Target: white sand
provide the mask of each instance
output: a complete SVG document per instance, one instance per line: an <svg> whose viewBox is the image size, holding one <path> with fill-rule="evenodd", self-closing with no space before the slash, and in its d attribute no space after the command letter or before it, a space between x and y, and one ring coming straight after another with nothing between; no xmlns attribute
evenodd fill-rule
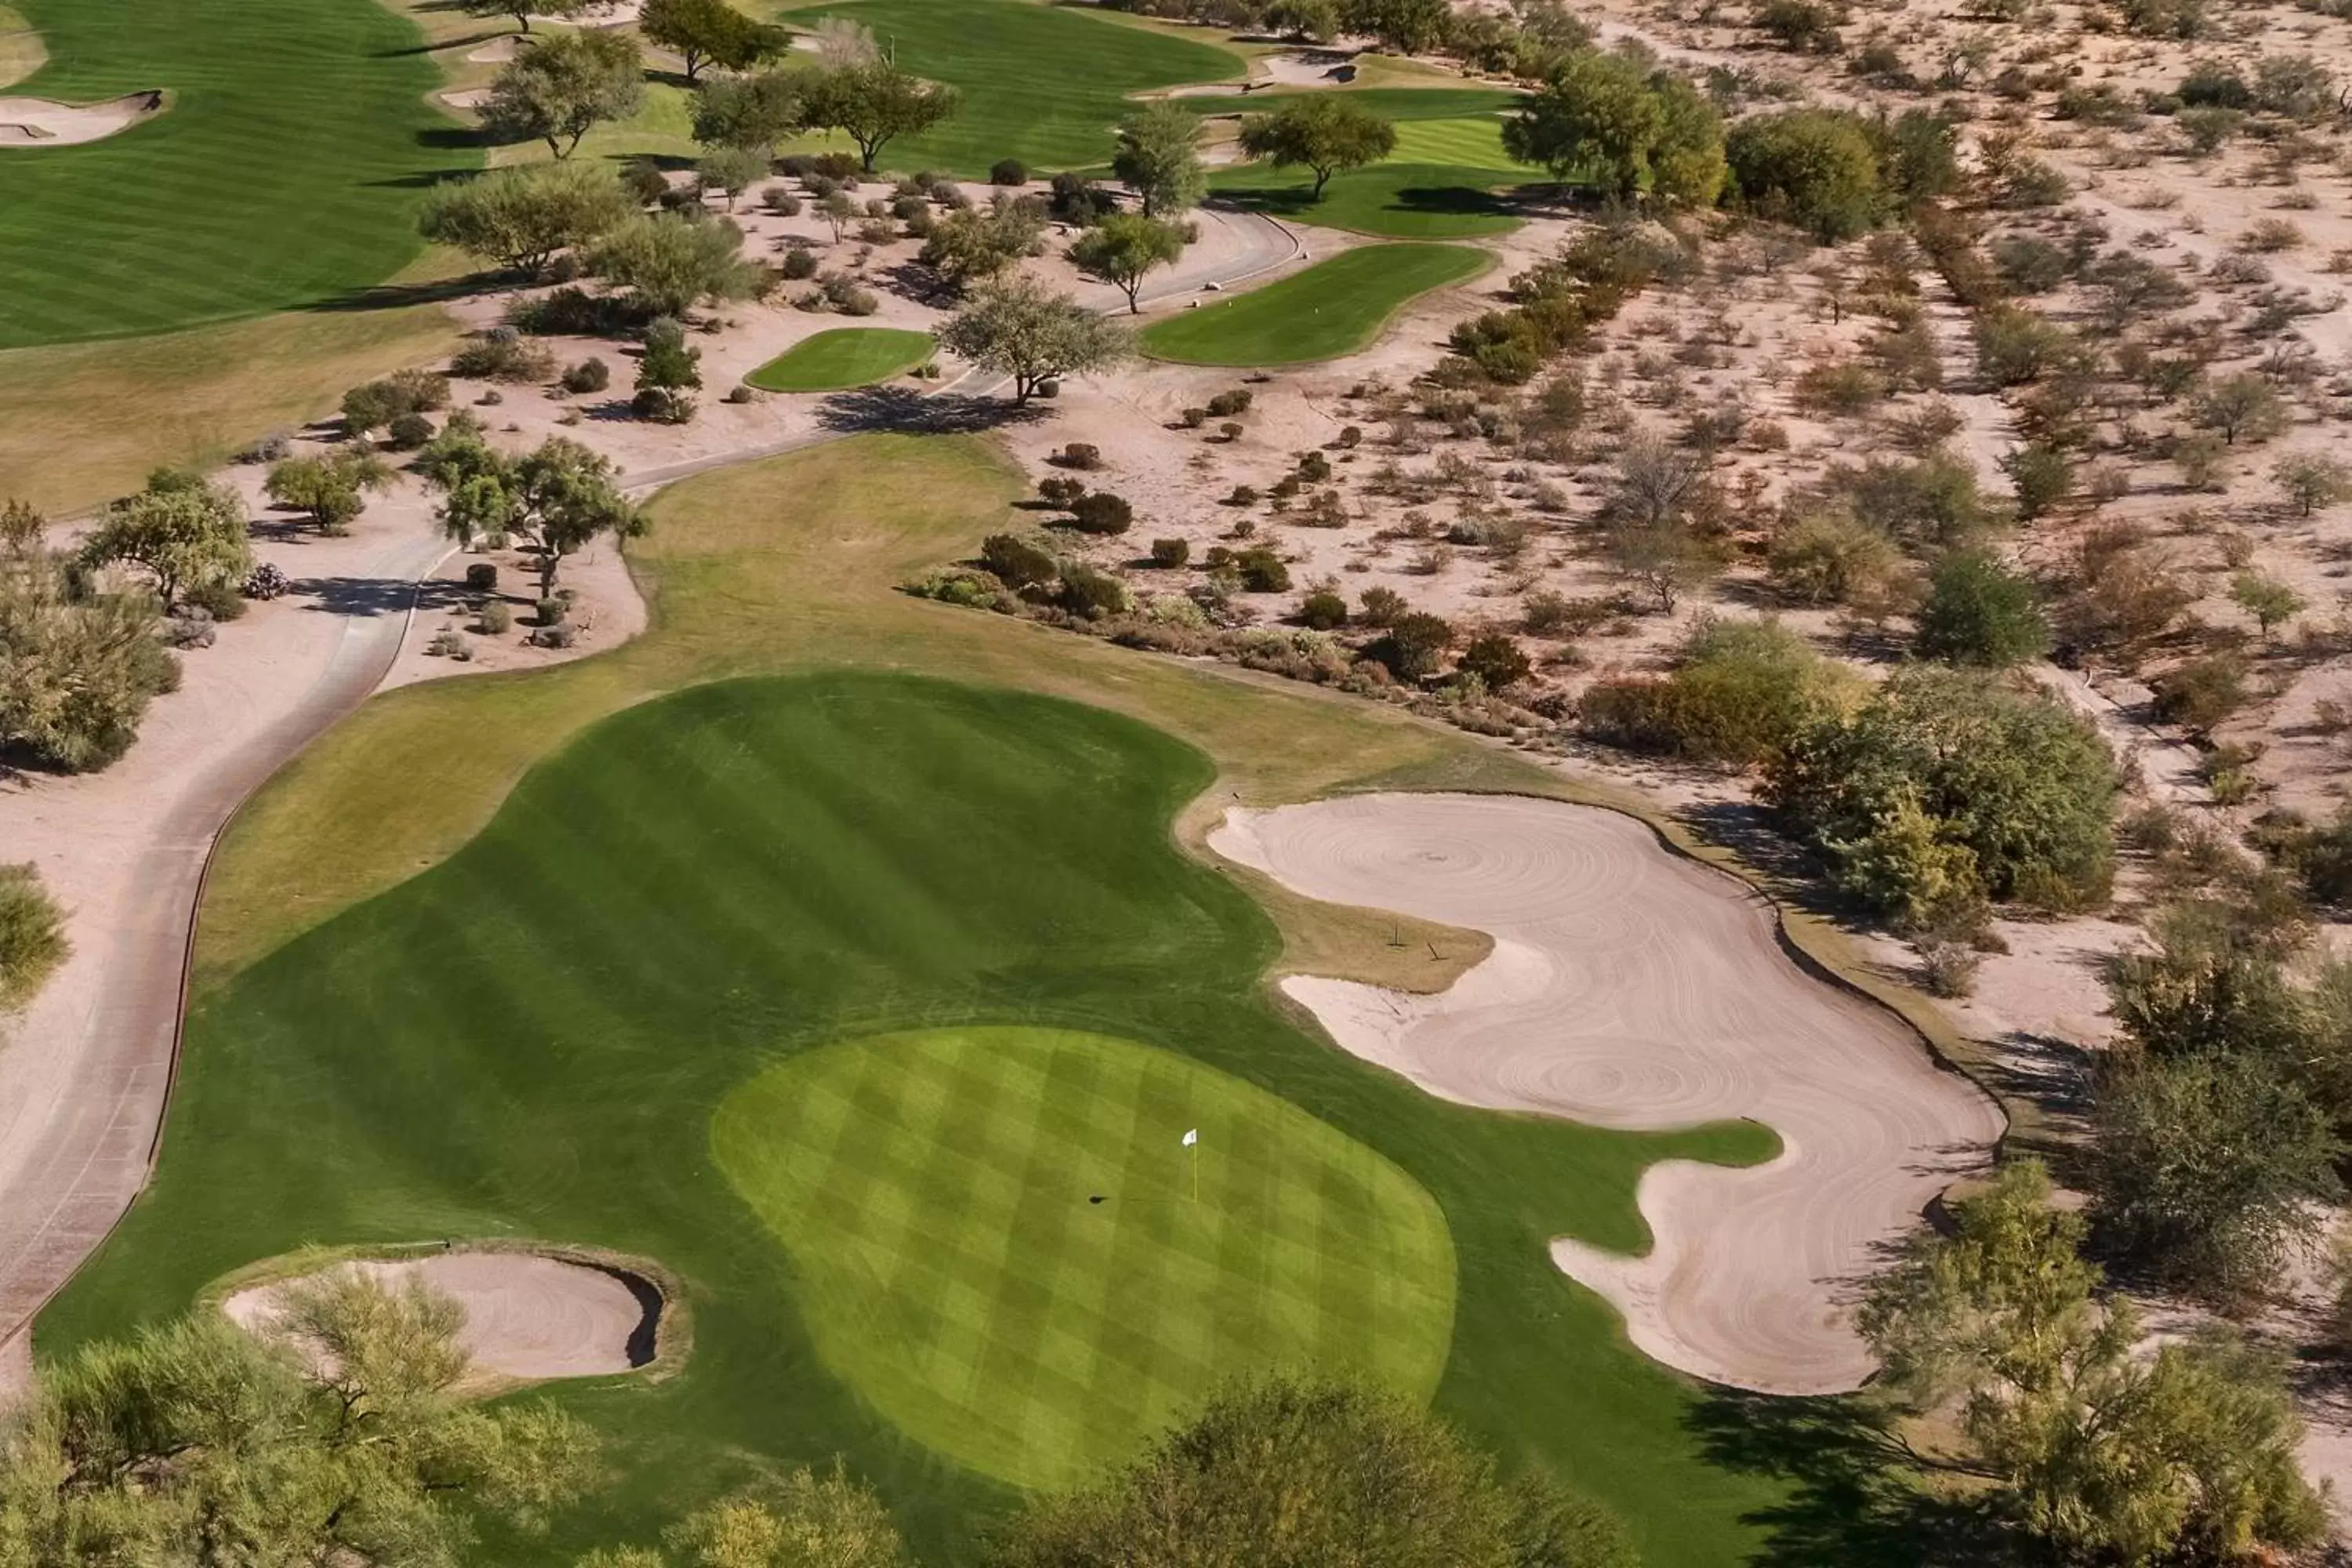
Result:
<svg viewBox="0 0 2352 1568"><path fill-rule="evenodd" d="M1295 975L1282 983L1349 1049L1450 1100L1633 1130L1751 1117L1780 1134L1783 1154L1747 1171L1669 1161L1645 1173L1637 1197L1656 1245L1638 1259L1561 1239L1551 1249L1559 1266L1620 1308L1634 1342L1654 1357L1699 1377L1766 1393L1820 1394L1855 1387L1873 1367L1850 1322L1847 1295L1946 1186L1981 1167L2003 1124L1993 1104L1959 1076L1937 1069L1917 1040L1885 1011L1801 973L1780 947L1771 908L1745 884L1666 852L1640 822L1603 810L1513 797L1376 795L1232 816L1209 839L1216 851L1318 900L1394 910L1491 932L1496 952L1444 994L1417 997L1348 982Z"/></svg>
<svg viewBox="0 0 2352 1568"><path fill-rule="evenodd" d="M0 147L45 147L87 142L108 137L162 111L166 103L162 92L150 90L88 105L70 105L30 97L0 97Z"/></svg>
<svg viewBox="0 0 2352 1568"><path fill-rule="evenodd" d="M338 1267L373 1276L397 1289L414 1279L455 1299L467 1315L457 1339L477 1368L505 1377L536 1380L608 1374L631 1371L628 1344L643 1321L644 1309L626 1284L604 1270L536 1254L457 1250L415 1260L352 1262ZM249 1329L273 1319L286 1281L236 1292L221 1304L229 1317Z"/></svg>

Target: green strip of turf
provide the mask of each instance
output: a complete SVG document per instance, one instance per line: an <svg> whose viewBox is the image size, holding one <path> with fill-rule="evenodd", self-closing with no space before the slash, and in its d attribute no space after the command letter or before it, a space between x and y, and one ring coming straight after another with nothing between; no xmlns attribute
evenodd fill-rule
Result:
<svg viewBox="0 0 2352 1568"><path fill-rule="evenodd" d="M873 328L837 328L818 332L750 373L744 379L753 387L782 393L828 391L864 386L921 364L932 355L934 344L931 335L924 331Z"/></svg>
<svg viewBox="0 0 2352 1568"><path fill-rule="evenodd" d="M959 114L924 135L892 142L883 158L893 170L937 169L979 178L1001 159L1019 159L1039 173L1103 164L1112 150L1111 128L1129 107L1129 95L1150 89L1239 75L1244 66L1239 55L1213 46L1091 16L1090 7L1037 4L1031 0L861 0L789 14L793 26L809 26L820 16L841 16L867 26L899 65L925 77L954 84L963 94Z"/></svg>
<svg viewBox="0 0 2352 1568"><path fill-rule="evenodd" d="M9 92L82 103L160 87L173 94L168 111L110 138L70 147L0 149L0 347L154 333L199 323L346 300L394 273L421 249L412 221L417 194L437 177L475 168L481 160L466 134L425 100L440 79L414 24L373 0L15 0L47 47L48 64Z"/></svg>
<svg viewBox="0 0 2352 1568"><path fill-rule="evenodd" d="M1451 1333L1454 1262L1443 1215L1427 1193L1391 1162L1276 1096L1180 1055L1097 1034L1024 1027L977 1027L878 1037L820 1048L761 1075L728 1097L713 1123L719 1168L793 1256L814 1335L826 1363L912 1437L974 1469L1025 1487L1071 1485L1181 1416L1218 1379L1268 1370L1362 1373L1423 1399L1435 1390Z"/></svg>
<svg viewBox="0 0 2352 1568"><path fill-rule="evenodd" d="M1190 363L1239 366L1272 366L1334 358L1365 348L1403 304L1422 293L1475 276L1492 261L1483 249L1456 246L1389 244L1358 247L1248 293L1161 321L1142 332L1141 346L1153 357Z"/></svg>
<svg viewBox="0 0 2352 1568"><path fill-rule="evenodd" d="M1525 100L1522 94L1505 89L1478 87L1435 87L1428 88L1377 88L1265 91L1244 94L1189 96L1180 100L1182 106L1206 117L1271 112L1306 98L1337 93L1399 124L1413 121L1492 114Z"/></svg>

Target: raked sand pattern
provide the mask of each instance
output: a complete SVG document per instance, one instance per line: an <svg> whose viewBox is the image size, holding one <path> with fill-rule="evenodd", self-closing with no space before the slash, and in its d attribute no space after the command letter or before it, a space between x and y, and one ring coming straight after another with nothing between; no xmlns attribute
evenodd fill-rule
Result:
<svg viewBox="0 0 2352 1568"><path fill-rule="evenodd" d="M1209 839L1215 851L1320 900L1389 910L1490 932L1496 951L1445 994L1423 997L1314 976L1282 981L1345 1048L1453 1101L1643 1131L1745 1117L1770 1126L1785 1146L1778 1159L1746 1170L1668 1161L1645 1173L1637 1196L1655 1245L1638 1259L1559 1239L1551 1248L1558 1266L1620 1308L1633 1342L1658 1360L1705 1379L1757 1391L1805 1395L1853 1388L1873 1365L1851 1322L1851 1291L1946 1186L1982 1166L2004 1123L1992 1102L1958 1074L1938 1068L1916 1037L1888 1013L1803 973L1781 949L1770 905L1738 880L1669 853L1639 821L1610 811L1518 797L1395 794L1349 797L1264 812L1234 811Z"/></svg>

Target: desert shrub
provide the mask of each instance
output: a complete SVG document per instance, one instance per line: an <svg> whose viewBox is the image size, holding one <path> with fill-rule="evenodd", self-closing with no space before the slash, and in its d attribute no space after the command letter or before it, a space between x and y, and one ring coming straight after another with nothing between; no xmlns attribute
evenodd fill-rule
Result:
<svg viewBox="0 0 2352 1568"><path fill-rule="evenodd" d="M2067 252L2043 239L2029 235L2007 235L1995 239L1990 247L1991 260L2006 290L2015 296L2044 293L2067 280L2075 272L2075 263Z"/></svg>
<svg viewBox="0 0 2352 1568"><path fill-rule="evenodd" d="M525 383L547 381L554 374L555 362L552 353L541 345L524 342L511 328L500 327L460 348L451 360L451 374L467 379Z"/></svg>
<svg viewBox="0 0 2352 1568"><path fill-rule="evenodd" d="M2090 907L2105 899L2113 874L2112 823L2117 787L2112 757L2094 726L2051 698L2016 689L1983 672L1921 666L1895 673L1851 712L1821 718L1801 730L1768 766L1768 795L1829 859L1841 886L1863 902L1901 921L1923 925L1953 901L1980 895L2059 910Z"/></svg>
<svg viewBox="0 0 2352 1568"><path fill-rule="evenodd" d="M989 174L990 184L999 186L1018 186L1027 183L1029 176L1025 164L1014 158L1006 158L998 161L992 165Z"/></svg>
<svg viewBox="0 0 2352 1568"><path fill-rule="evenodd" d="M1853 679L1797 633L1774 620L1704 619L1681 648L1675 670L1664 679L1624 679L1596 684L1580 709L1580 724L1586 734L1612 745L1746 768L1777 757L1805 728L1851 704L1856 692Z"/></svg>
<svg viewBox="0 0 2352 1568"><path fill-rule="evenodd" d="M1971 550L1950 552L1937 563L1930 575L1927 596L1917 616L1915 647L1923 658L1999 669L2038 658L2049 651L2052 637L2038 590L2030 579L2011 571L1988 551Z"/></svg>
<svg viewBox="0 0 2352 1568"><path fill-rule="evenodd" d="M477 611L477 628L482 634L488 636L503 636L510 630L512 626L512 608L505 600L494 597L484 600Z"/></svg>
<svg viewBox="0 0 2352 1568"><path fill-rule="evenodd" d="M593 394L605 390L610 385L610 372L606 363L600 358L592 357L566 368L562 374L562 384L565 391L575 395Z"/></svg>
<svg viewBox="0 0 2352 1568"><path fill-rule="evenodd" d="M1946 548L1965 545L1981 535L1992 520L1974 468L1963 458L1940 447L1911 459L1875 458L1860 465L1833 464L1824 477L1820 494L1825 508L1843 509L1861 523L1898 540L1916 545Z"/></svg>
<svg viewBox="0 0 2352 1568"><path fill-rule="evenodd" d="M1249 411L1254 400L1254 394L1246 388L1238 388L1213 395L1206 405L1205 416L1222 419Z"/></svg>
<svg viewBox="0 0 2352 1568"><path fill-rule="evenodd" d="M499 567L493 563L483 562L467 564L463 578L464 585L468 592L478 594L496 592L499 575Z"/></svg>
<svg viewBox="0 0 2352 1568"><path fill-rule="evenodd" d="M1527 679L1533 670L1532 661L1514 638L1503 632L1490 630L1478 634L1465 647L1456 662L1457 672L1476 677L1488 691L1500 691Z"/></svg>
<svg viewBox="0 0 2352 1568"><path fill-rule="evenodd" d="M998 533L983 540L980 558L988 570L1009 586L1018 588L1052 582L1057 574L1056 562L1049 552L1013 534Z"/></svg>
<svg viewBox="0 0 2352 1568"><path fill-rule="evenodd" d="M1444 654L1454 639L1454 628L1441 617L1423 612L1403 612L1395 615L1383 636L1366 647L1365 656L1386 668L1399 679L1417 681L1435 673ZM1365 595L1369 617L1370 594L1378 590L1369 590Z"/></svg>
<svg viewBox="0 0 2352 1568"><path fill-rule="evenodd" d="M1049 460L1060 466L1083 471L1097 470L1104 466L1099 447L1091 443L1075 442L1066 444Z"/></svg>
<svg viewBox="0 0 2352 1568"><path fill-rule="evenodd" d="M787 281L803 281L814 278L818 268L818 258L813 249L804 246L797 246L786 249L778 267L781 276Z"/></svg>
<svg viewBox="0 0 2352 1568"><path fill-rule="evenodd" d="M1752 8L1751 24L1791 51L1834 53L1840 46L1836 11L1822 0L1762 0Z"/></svg>
<svg viewBox="0 0 2352 1568"><path fill-rule="evenodd" d="M1850 238L1885 221L1890 205L1868 125L1858 116L1842 110L1801 109L1749 117L1734 122L1726 137L1725 149L1738 202L1761 216L1803 227L1823 243Z"/></svg>
<svg viewBox="0 0 2352 1568"><path fill-rule="evenodd" d="M1038 481L1036 488L1041 500L1052 507L1066 510L1087 493L1087 487L1084 481L1064 476L1049 476Z"/></svg>
<svg viewBox="0 0 2352 1568"><path fill-rule="evenodd" d="M1853 418L1868 413L1885 399L1888 390L1883 378L1869 367L1851 361L1811 365L1798 375L1793 389L1794 401L1801 410Z"/></svg>
<svg viewBox="0 0 2352 1568"><path fill-rule="evenodd" d="M2014 305L1999 305L1976 312L1971 326L1979 372L1997 385L2006 387L2031 384L2080 353L2071 333L2036 312Z"/></svg>
<svg viewBox="0 0 2352 1568"><path fill-rule="evenodd" d="M0 557L0 752L27 764L69 773L94 771L119 758L133 741L150 698L177 685L178 667L156 639L152 601L144 595L80 595L71 591L64 564L37 551Z"/></svg>
<svg viewBox="0 0 2352 1568"><path fill-rule="evenodd" d="M2213 381L2195 398L2191 412L2200 424L2218 433L2228 446L2263 441L2282 433L2289 425L2290 410L2285 400L2267 378L2257 372L2240 372Z"/></svg>
<svg viewBox="0 0 2352 1568"><path fill-rule="evenodd" d="M62 912L42 884L37 868L31 864L0 865L0 1015L20 1007L32 997L68 952Z"/></svg>
<svg viewBox="0 0 2352 1568"><path fill-rule="evenodd" d="M1131 608L1132 599L1125 583L1118 576L1081 562L1070 562L1062 568L1058 602L1072 614L1093 619L1122 614Z"/></svg>
<svg viewBox="0 0 2352 1568"><path fill-rule="evenodd" d="M1772 582L1793 600L1812 605L1870 605L1880 599L1903 569L1902 553L1887 532L1859 521L1841 509L1809 513L1781 531L1773 541L1768 559Z"/></svg>
<svg viewBox="0 0 2352 1568"><path fill-rule="evenodd" d="M2066 500L2074 492L2075 462L2063 449L2044 442L2030 442L2005 454L2000 465L2011 480L2020 518L2029 521L2039 518Z"/></svg>
<svg viewBox="0 0 2352 1568"><path fill-rule="evenodd" d="M1286 565L1274 548L1267 545L1258 545L1235 552L1231 563L1244 590L1260 593L1287 592L1292 584Z"/></svg>
<svg viewBox="0 0 2352 1568"><path fill-rule="evenodd" d="M1096 491L1078 497L1069 506L1075 526L1084 532L1099 535L1115 535L1126 532L1132 524L1134 517L1132 505L1126 499L1108 492Z"/></svg>
<svg viewBox="0 0 2352 1568"><path fill-rule="evenodd" d="M1189 542L1181 538L1160 538L1151 541L1150 558L1153 565L1165 569L1181 568L1189 563L1191 552Z"/></svg>
<svg viewBox="0 0 2352 1568"><path fill-rule="evenodd" d="M290 581L283 570L273 563L265 563L254 567L241 582L239 591L247 598L265 601L273 600L282 595L291 588Z"/></svg>
<svg viewBox="0 0 2352 1568"><path fill-rule="evenodd" d="M2159 720L2179 725L2195 734L2207 735L2245 705L2250 697L2247 665L2241 656L2226 650L2193 658L2157 676L2150 683L2155 695L2153 708Z"/></svg>
<svg viewBox="0 0 2352 1568"><path fill-rule="evenodd" d="M1358 618L1363 625L1378 628L1392 627L1400 618L1407 613L1407 603L1400 593L1385 586L1376 585L1363 591L1359 597L1360 611Z"/></svg>
<svg viewBox="0 0 2352 1568"><path fill-rule="evenodd" d="M1324 586L1311 591L1300 601L1298 618L1312 629L1328 631L1344 626L1349 616L1346 599L1334 588Z"/></svg>

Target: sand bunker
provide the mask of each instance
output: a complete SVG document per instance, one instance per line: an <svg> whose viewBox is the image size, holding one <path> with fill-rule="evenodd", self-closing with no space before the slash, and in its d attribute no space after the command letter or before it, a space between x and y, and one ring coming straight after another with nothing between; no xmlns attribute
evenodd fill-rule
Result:
<svg viewBox="0 0 2352 1568"><path fill-rule="evenodd" d="M626 1373L652 1363L661 1300L650 1282L614 1270L526 1251L454 1251L402 1260L357 1260L335 1267L371 1274L397 1289L415 1278L456 1299L467 1313L458 1339L478 1370L507 1378L540 1380ZM235 1292L221 1304L231 1319L249 1329L272 1318L284 1280Z"/></svg>
<svg viewBox="0 0 2352 1568"><path fill-rule="evenodd" d="M453 108L467 110L477 110L488 101L492 90L485 87L446 90L439 95L443 102Z"/></svg>
<svg viewBox="0 0 2352 1568"><path fill-rule="evenodd" d="M166 105L163 92L155 89L89 105L68 105L40 99L22 97L0 97L0 147L45 147L93 142L115 133L161 112Z"/></svg>
<svg viewBox="0 0 2352 1568"><path fill-rule="evenodd" d="M1209 839L1216 851L1320 900L1385 909L1490 932L1496 952L1444 994L1418 997L1352 983L1295 975L1282 984L1347 1048L1448 1100L1633 1130L1748 1117L1773 1128L1785 1145L1779 1159L1745 1171L1670 1161L1646 1172L1637 1199L1656 1239L1650 1255L1633 1259L1563 1239L1551 1248L1558 1266L1620 1308L1633 1342L1656 1359L1703 1378L1759 1392L1816 1394L1855 1387L1874 1370L1847 1310L1851 1288L1948 1184L1982 1167L2003 1123L1994 1104L1957 1074L1938 1069L1913 1035L1885 1011L1804 973L1780 948L1772 909L1745 884L1667 852L1640 822L1603 810L1513 797L1383 795L1231 815Z"/></svg>

